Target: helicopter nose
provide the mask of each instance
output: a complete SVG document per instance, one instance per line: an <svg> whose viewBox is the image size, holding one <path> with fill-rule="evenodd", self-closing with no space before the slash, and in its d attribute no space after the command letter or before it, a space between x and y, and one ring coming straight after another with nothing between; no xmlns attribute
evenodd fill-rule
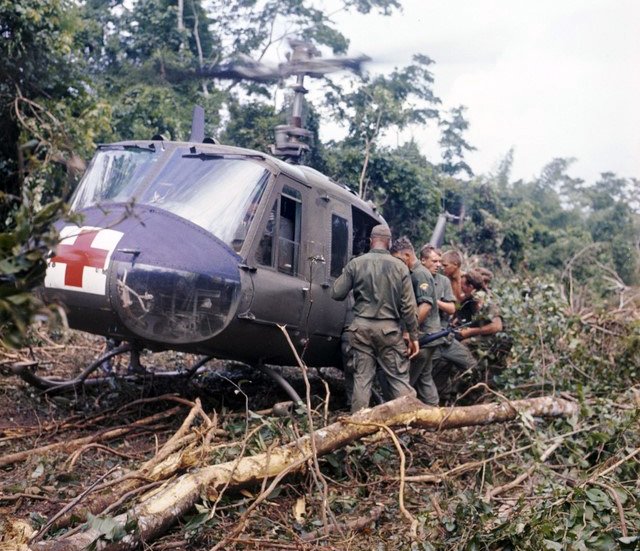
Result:
<svg viewBox="0 0 640 551"><path fill-rule="evenodd" d="M122 324L136 336L161 343L186 344L204 341L220 333L228 324L237 309L240 293L239 256L220 240L189 221L163 211L147 207L137 209L137 216L125 218L112 229L122 231L123 237L113 254L109 277L109 292L112 306Z"/></svg>
<svg viewBox="0 0 640 551"><path fill-rule="evenodd" d="M43 294L45 299L65 304L71 327L120 338L133 338L152 343L177 345L203 342L220 333L235 316L240 298L239 256L222 241L188 220L158 209L143 205L109 205L108 210L90 208L80 212L84 224L60 227L61 241L49 261Z"/></svg>

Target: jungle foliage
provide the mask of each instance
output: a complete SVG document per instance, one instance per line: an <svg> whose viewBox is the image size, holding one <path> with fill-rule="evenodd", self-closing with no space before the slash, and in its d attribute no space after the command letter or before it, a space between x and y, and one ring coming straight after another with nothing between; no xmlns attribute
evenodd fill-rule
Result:
<svg viewBox="0 0 640 551"><path fill-rule="evenodd" d="M272 141L272 126L285 121L287 105L275 108L280 86L243 82L207 81L193 77L194 71L247 55L260 61L288 37L305 36L328 53L345 53L349 40L333 25L330 15L308 3L296 1L278 2L145 0L77 3L72 0L10 2L1 0L0 9L3 54L0 60L0 134L0 176L3 183L0 215L9 229L26 190L33 194L32 209L69 195L96 143L124 139L143 139L159 133L178 140L187 138L192 106L199 102L207 111L207 133L229 143L266 150ZM597 182L585 182L570 176L572 159L552 159L532 181L511 181L512 151L507 153L498 173L475 176L464 155L475 148L464 138L468 126L462 105L446 109L433 91L432 58L418 53L409 66L397 68L388 75L365 74L347 79L325 79L325 103L307 108L307 118L317 137L307 162L376 204L397 234L406 234L419 244L426 241L441 210L464 216L464 223L448 232L447 242L506 272L561 275L567 269L578 282L594 282L597 297L610 294L613 284L598 283L597 273L619 278L614 286L638 284L640 182L605 172ZM391 147L383 140L387 133L416 125L433 125L441 130L440 153L424 153L411 141ZM387 13L400 7L396 0L349 0L343 9ZM318 138L317 129L327 120L342 121L346 137L325 145Z"/></svg>
<svg viewBox="0 0 640 551"><path fill-rule="evenodd" d="M637 319L640 272L640 180L606 172L590 183L570 176L572 159L552 158L534 179L514 181L510 173L514 152L507 152L497 173L476 175L464 156L474 148L464 137L468 126L462 105L447 110L433 92L432 59L423 54L388 75L365 74L357 78L326 80L325 103L307 107L307 124L317 137L307 162L376 204L397 235L406 234L418 245L427 242L437 215L444 210L463 219L447 230L446 245L464 251L467 265L482 264L498 273L495 286L514 340L510 369L502 375L501 387L511 398L533 392L577 392L584 414L575 428L556 423L543 430L525 419L515 428L468 440L460 451L473 460L490 448L497 453L527 441L535 445L499 470L494 463L464 479L443 485L438 496L447 509L435 515L431 501L414 503L428 511L419 519L438 549L560 549L558 541L571 541L574 549L633 548L640 530L637 458L620 464L617 471L600 475L639 447L637 409L624 407L639 398L631 392L640 375L640 328ZM302 0L189 0L86 0L0 0L0 339L5 346L23 346L28 324L44 308L29 291L42 279L46 252L57 239L50 222L65 213L64 204L97 143L125 139L147 139L158 132L176 140L187 138L193 104L203 104L207 113L207 133L230 143L264 150L272 140L271 127L287 118L276 99L281 92L277 85L187 79L184 72L222 63L243 54L259 60L281 45L285 37L303 35L328 53L346 53L349 40L334 25L329 14ZM501 502L483 497L482 490L525 472L554 437L573 431L550 467L538 466L541 476L533 476L529 493ZM341 483L369 481L365 466L383 472L394 449L380 444L372 456L364 446L325 461ZM384 134L418 124L439 127L441 154L421 151L413 141L390 147ZM345 0L343 9L387 13L400 7L396 0ZM344 123L345 138L324 144L318 137L319 126L330 120ZM342 491L331 498L347 511L364 498L364 490Z"/></svg>

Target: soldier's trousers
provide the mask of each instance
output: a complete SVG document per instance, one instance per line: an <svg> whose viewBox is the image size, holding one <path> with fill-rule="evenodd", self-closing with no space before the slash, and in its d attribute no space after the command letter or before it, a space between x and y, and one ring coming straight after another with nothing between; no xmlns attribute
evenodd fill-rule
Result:
<svg viewBox="0 0 640 551"><path fill-rule="evenodd" d="M344 376L345 392L347 399L348 406L351 406L354 382L353 376L354 372L353 365L354 361L348 328L345 328L341 336L341 348L343 368Z"/></svg>
<svg viewBox="0 0 640 551"><path fill-rule="evenodd" d="M439 398L437 389L432 376L432 360L434 353L439 347L426 347L421 349L418 355L411 360L410 369L410 383L416 389L418 398L425 404L435 406L439 406Z"/></svg>
<svg viewBox="0 0 640 551"><path fill-rule="evenodd" d="M353 391L350 411L354 412L369 406L372 386L378 367L384 372L389 385L389 389L392 399L405 395L416 396L415 391L409 382L409 361L406 355L406 345L403 339L401 327L396 320L376 320L356 317L348 329L353 357Z"/></svg>
<svg viewBox="0 0 640 551"><path fill-rule="evenodd" d="M452 339L439 347L433 358L433 378L440 395L445 401L451 400L457 391L458 380L463 373L469 374L475 371L478 367L478 362L468 347L463 344L459 341Z"/></svg>
<svg viewBox="0 0 640 551"><path fill-rule="evenodd" d="M434 374L437 368L449 363L448 370L452 367L458 371L462 371L473 370L477 368L477 361L468 347L453 338L450 342L446 342L440 346L433 357L434 367Z"/></svg>

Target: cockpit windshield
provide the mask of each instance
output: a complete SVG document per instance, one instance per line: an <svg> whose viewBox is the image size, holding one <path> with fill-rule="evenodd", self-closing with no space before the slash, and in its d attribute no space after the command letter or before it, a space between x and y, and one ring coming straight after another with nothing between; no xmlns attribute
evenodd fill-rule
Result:
<svg viewBox="0 0 640 551"><path fill-rule="evenodd" d="M156 175L151 175L163 152L157 152L153 149L134 146L114 146L114 148L100 150L94 158L72 202L72 209L77 210L95 205L105 206L110 203L130 202L155 206L189 220L210 232L237 251L241 248L267 185L271 173L257 161L244 157L231 157L205 153L193 154L188 148L180 148L173 151L168 161Z"/></svg>
<svg viewBox="0 0 640 551"><path fill-rule="evenodd" d="M152 148L115 147L98 151L94 157L72 202L71 209L76 210L93 205L109 202L126 202L131 200L136 189L161 156Z"/></svg>
<svg viewBox="0 0 640 551"><path fill-rule="evenodd" d="M140 199L141 203L153 205L176 214L197 224L210 232L237 251L240 250L268 182L270 172L257 162L247 158L225 158L221 156L202 154L190 154L185 150L176 150L167 164L144 192Z"/></svg>

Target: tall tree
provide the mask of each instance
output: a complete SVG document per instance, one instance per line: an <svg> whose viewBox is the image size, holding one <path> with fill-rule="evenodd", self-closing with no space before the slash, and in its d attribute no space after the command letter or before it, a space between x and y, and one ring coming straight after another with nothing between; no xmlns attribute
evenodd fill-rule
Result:
<svg viewBox="0 0 640 551"><path fill-rule="evenodd" d="M440 169L446 174L452 176L456 176L462 172L466 173L468 177L472 177L474 174L471 168L464 158L466 152L474 151L476 148L468 143L464 137L464 133L468 130L469 124L464 116L465 106L459 106L450 110L447 118L440 120L439 125L441 128L441 136L439 142L442 149L442 155L443 161L440 165Z"/></svg>
<svg viewBox="0 0 640 551"><path fill-rule="evenodd" d="M66 183L65 170L73 157L87 154L93 147L92 135L105 126L109 108L92 94L90 84L83 74L84 65L75 46L76 29L82 26L76 3L70 0L28 0L18 3L7 0L0 0L0 136L0 176L5 194L0 210L2 221L20 199L23 185L27 182L31 187L40 186L39 194L44 202L51 191L60 193L60 187Z"/></svg>
<svg viewBox="0 0 640 551"><path fill-rule="evenodd" d="M94 148L93 138L108 123L108 107L97 99L84 73L81 52L77 49L76 32L82 26L76 2L63 0L27 0L18 3L5 0L0 0L0 147L0 284L0 340L2 344L19 346L33 314L44 307L29 291L41 281L45 267L44 254L55 242L57 236L50 223L62 213L63 204L59 198L72 184L82 167L80 159Z"/></svg>
<svg viewBox="0 0 640 551"><path fill-rule="evenodd" d="M630 193L632 189L627 179L617 177L614 173L606 172L601 177L594 185L583 188L583 193L588 206L588 214L586 222L594 241L605 244L610 256L610 260L617 273L626 284L636 284L640 282L638 271L640 267L638 253L635 244L637 226L630 198Z"/></svg>
<svg viewBox="0 0 640 551"><path fill-rule="evenodd" d="M353 91L347 92L341 87L336 87L326 95L327 101L332 108L337 119L347 121L348 131L344 146L359 148L363 155L357 190L360 197L366 198L369 178L368 172L369 164L380 137L383 133L393 128L402 129L412 124L426 124L429 120L437 117L438 113L435 107L440 101L432 92L433 76L429 69L433 61L425 55L415 55L412 64L401 69L395 69L389 76L379 75L370 77L366 76L358 83L353 83L354 87Z"/></svg>

